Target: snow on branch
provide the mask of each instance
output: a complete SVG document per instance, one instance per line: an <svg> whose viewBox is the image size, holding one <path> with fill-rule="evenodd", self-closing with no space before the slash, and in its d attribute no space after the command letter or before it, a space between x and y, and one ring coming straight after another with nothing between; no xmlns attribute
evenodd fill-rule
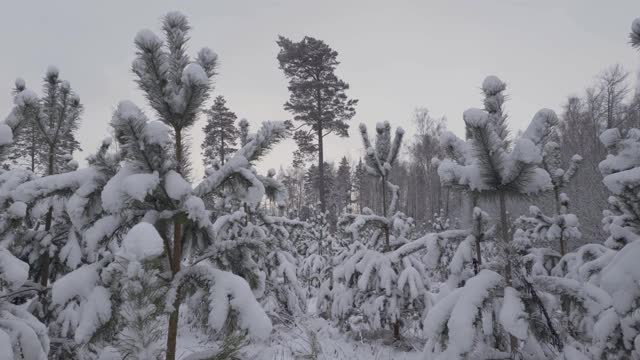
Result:
<svg viewBox="0 0 640 360"><path fill-rule="evenodd" d="M250 337L258 339L266 339L270 335L272 328L271 322L260 305L256 300L247 282L239 276L203 265L194 265L180 272L175 276L166 297L166 308L170 312L177 295L183 296L182 290L186 284L193 283L207 291L209 312L208 325L213 331L222 331L228 318L233 310L238 318L238 323L241 328L247 330Z"/></svg>

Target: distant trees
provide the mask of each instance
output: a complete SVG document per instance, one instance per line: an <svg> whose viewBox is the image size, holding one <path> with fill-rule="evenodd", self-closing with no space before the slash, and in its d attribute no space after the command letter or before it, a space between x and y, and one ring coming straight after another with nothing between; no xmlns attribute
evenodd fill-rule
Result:
<svg viewBox="0 0 640 360"><path fill-rule="evenodd" d="M608 194L602 183L598 164L607 154L607 150L599 140L600 133L612 127L623 129L640 126L640 96L630 96L631 91L628 84L628 73L619 65L614 65L598 75L593 86L587 88L582 96L572 96L567 99L560 117L559 132L562 146L561 153L562 162L568 163L574 154L580 154L583 158L582 165L580 169L581 175L576 177L564 190L572 200L574 211L581 221L584 238L598 238L606 235L602 230L600 209L606 207ZM593 189L587 193L583 189Z"/></svg>
<svg viewBox="0 0 640 360"><path fill-rule="evenodd" d="M440 213L440 210L444 210L444 217L452 216L449 192L440 186L440 181L437 172L437 167L432 161L432 157L439 157L443 155L443 150L439 140L446 128L446 119L433 117L427 108L419 107L414 112L413 122L417 130L412 142L408 146L408 158L405 165L408 169L408 173L407 202L405 212L413 217L418 221L426 222L435 220L433 216Z"/></svg>
<svg viewBox="0 0 640 360"><path fill-rule="evenodd" d="M341 137L348 137L348 122L355 114L355 107L358 100L349 98L346 93L350 85L337 77L335 73L336 66L340 64L337 59L338 53L321 40L306 36L299 42L294 42L284 37L280 36L277 42L280 49L277 57L281 68L289 81L290 98L284 105L285 109L293 114L295 120L302 123L294 134L294 139L298 146L296 157L317 157L319 180L319 197L322 213L327 209L326 188L323 183L325 166L323 138L333 133Z"/></svg>
<svg viewBox="0 0 640 360"><path fill-rule="evenodd" d="M226 158L235 151L240 133L239 129L236 127L235 122L237 118L234 112L230 111L223 96L217 96L211 108L206 111L207 117L207 122L202 130L206 136L201 146L202 150L203 160L205 167L210 167L216 162L223 166Z"/></svg>

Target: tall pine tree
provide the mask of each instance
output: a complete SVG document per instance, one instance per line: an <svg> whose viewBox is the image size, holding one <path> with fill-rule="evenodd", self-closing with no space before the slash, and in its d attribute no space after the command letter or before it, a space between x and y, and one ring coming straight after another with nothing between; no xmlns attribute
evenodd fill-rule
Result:
<svg viewBox="0 0 640 360"><path fill-rule="evenodd" d="M325 186L323 186L324 169L323 138L333 133L341 137L348 137L348 122L355 114L355 107L358 100L348 98L345 91L349 89L349 84L338 78L335 73L335 68L339 63L337 59L338 53L321 40L306 36L299 42L294 42L284 37L280 36L277 43L281 50L277 57L281 68L289 81L288 89L291 93L289 100L285 103L284 108L294 114L294 119L302 123L299 129L294 134L294 138L298 146L297 157L312 156L317 156L320 183L319 189L321 212L325 212L327 207Z"/></svg>

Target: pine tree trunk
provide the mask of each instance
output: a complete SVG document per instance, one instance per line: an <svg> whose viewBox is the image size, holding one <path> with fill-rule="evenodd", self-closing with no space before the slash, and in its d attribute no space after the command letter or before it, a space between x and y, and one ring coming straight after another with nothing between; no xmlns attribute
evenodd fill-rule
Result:
<svg viewBox="0 0 640 360"><path fill-rule="evenodd" d="M400 320L396 320L393 325L393 331L394 337L396 340L400 340L401 338L401 333L400 331L401 327Z"/></svg>
<svg viewBox="0 0 640 360"><path fill-rule="evenodd" d="M387 216L387 209L386 188L386 179L383 175L382 180L382 191L383 211L383 215L386 220ZM388 228L389 224L385 227L384 231L385 237L385 251L390 251L389 226Z"/></svg>
<svg viewBox="0 0 640 360"><path fill-rule="evenodd" d="M180 295L178 294L173 305L174 309L169 316L169 320L167 336L167 345L166 360L176 360L176 350L179 314L180 300ZM180 270L182 255L182 228L181 219L178 217L174 219L173 259L169 259L173 264L172 268L173 276L175 276ZM183 165L183 152L181 131L176 128L176 159L178 172L182 173Z"/></svg>
<svg viewBox="0 0 640 360"><path fill-rule="evenodd" d="M505 264L504 274L507 286L512 286L512 275L511 262L510 255L511 257L511 252L509 248L510 244L509 233L507 221L506 204L505 194L500 193L499 196L500 209L501 229L503 244L504 248ZM513 354L517 350L518 346L518 340L513 335L509 335L510 345L510 350Z"/></svg>
<svg viewBox="0 0 640 360"><path fill-rule="evenodd" d="M224 165L225 161L224 142L224 134L221 130L221 135L220 152L221 161L220 166Z"/></svg>
<svg viewBox="0 0 640 360"><path fill-rule="evenodd" d="M501 229L501 235L503 243L504 250L505 262L504 275L506 280L507 286L511 286L511 269L510 254L509 243L510 243L507 219L505 197L502 193L499 196L500 213Z"/></svg>
<svg viewBox="0 0 640 360"><path fill-rule="evenodd" d="M318 131L318 161L319 181L318 181L321 210L322 214L324 214L326 210L325 196L324 177L324 167L323 144L323 140L322 131L323 131L321 123L320 123Z"/></svg>
<svg viewBox="0 0 640 360"><path fill-rule="evenodd" d="M50 261L49 250L46 248L40 259L40 263L42 267L40 274L40 284L45 288L48 284ZM48 156L48 160L47 175L53 175L54 171L54 150L53 146L49 146ZM48 234L51 229L52 223L52 215L53 209L51 206L48 210L45 221L45 232Z"/></svg>
<svg viewBox="0 0 640 360"><path fill-rule="evenodd" d="M30 154L31 160L31 172L34 173L35 171L35 156L36 150L35 152L36 146L36 139L35 135L36 133L34 129L32 127L31 132L32 137L31 144Z"/></svg>
<svg viewBox="0 0 640 360"><path fill-rule="evenodd" d="M323 134L322 123L320 119L318 129L318 165L319 177L318 184L319 188L320 206L320 210L323 215L325 215L326 207L325 199L324 172L323 142ZM319 254L322 255L323 251L321 244L319 244Z"/></svg>
<svg viewBox="0 0 640 360"><path fill-rule="evenodd" d="M562 214L560 214L561 211L560 196L558 187L554 187L554 195L555 199L556 213L558 217ZM566 254L566 246L562 231L561 231L559 240L560 250L560 255L563 256Z"/></svg>
<svg viewBox="0 0 640 360"><path fill-rule="evenodd" d="M481 245L480 243L482 239L480 238L476 238L475 247L476 245L476 258L478 268L482 263L481 249ZM471 213L472 225L473 223L473 214L474 210L477 205L477 197L475 194L471 194L472 202L472 206Z"/></svg>

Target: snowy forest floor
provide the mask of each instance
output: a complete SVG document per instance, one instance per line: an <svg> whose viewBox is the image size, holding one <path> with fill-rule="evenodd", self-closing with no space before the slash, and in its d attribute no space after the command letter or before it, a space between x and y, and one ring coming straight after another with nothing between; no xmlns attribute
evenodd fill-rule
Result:
<svg viewBox="0 0 640 360"><path fill-rule="evenodd" d="M304 359L315 360L354 360L358 359L379 360L416 360L420 358L422 346L418 341L415 345L407 344L402 344L406 347L414 347L413 351L401 351L395 344L383 345L390 342L385 339L370 339L359 341L350 337L324 319L311 314L305 314L294 319L289 323L275 324L271 337L267 342L257 343L251 343L238 353L240 359L271 360L300 360ZM181 321L183 325L180 329L178 337L178 359L185 359L191 354L212 349L211 343L207 336L194 329L185 321Z"/></svg>

